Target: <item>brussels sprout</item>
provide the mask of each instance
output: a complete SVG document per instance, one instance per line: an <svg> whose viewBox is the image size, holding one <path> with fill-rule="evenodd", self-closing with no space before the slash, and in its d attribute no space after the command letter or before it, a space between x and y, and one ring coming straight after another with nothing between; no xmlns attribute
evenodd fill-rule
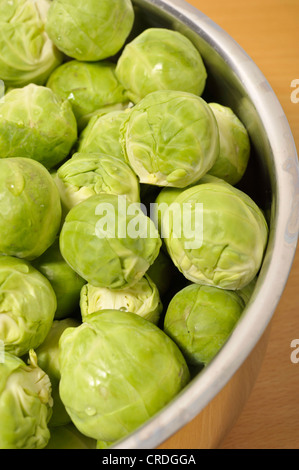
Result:
<svg viewBox="0 0 299 470"><path fill-rule="evenodd" d="M200 54L190 40L180 33L166 29L160 28L149 28L143 32L132 41L126 45L124 50L117 63L116 73L119 80L127 90L128 97L136 104L147 95L155 91L162 90L176 90L183 91L199 95L203 93L206 84L207 74L203 61Z"/></svg>
<svg viewBox="0 0 299 470"><path fill-rule="evenodd" d="M0 79L0 103L4 101L5 93L7 93L8 89L11 89L6 87L5 86L4 82Z"/></svg>
<svg viewBox="0 0 299 470"><path fill-rule="evenodd" d="M59 50L72 58L83 61L98 61L112 56L118 52L123 46L132 29L134 21L134 12L131 0L102 0L100 3L93 0L86 0L83 4L81 0L53 0L52 4L47 15L46 28L47 33Z"/></svg>
<svg viewBox="0 0 299 470"><path fill-rule="evenodd" d="M0 323L0 340L4 343L5 350L17 356L22 356L27 353L31 349L37 348L45 339L51 327L53 321L57 303L55 293L49 281L26 261L7 256L0 256L0 304L1 308Z"/></svg>
<svg viewBox="0 0 299 470"><path fill-rule="evenodd" d="M127 197L130 202L139 202L140 198L139 191L139 181L132 169L124 162L111 156L98 154L80 153L76 153L57 170L56 184L59 190L63 206L67 212L76 205L94 195L99 194L113 194Z"/></svg>
<svg viewBox="0 0 299 470"><path fill-rule="evenodd" d="M31 260L41 255L54 241L60 226L61 216L61 204L58 190L49 172L38 162L25 158L9 158L0 160L0 253Z"/></svg>
<svg viewBox="0 0 299 470"><path fill-rule="evenodd" d="M170 303L167 310L164 321L164 330L167 335L173 339L183 353L188 364L194 366L207 365L215 356L227 340L239 319L244 309L245 305L241 298L235 292L204 285L191 284L178 292L173 298Z"/></svg>
<svg viewBox="0 0 299 470"><path fill-rule="evenodd" d="M125 161L125 157L120 142L120 128L127 117L128 110L123 111L118 111L110 112L106 114L98 116L93 116L86 127L81 134L79 139L78 152L83 153L99 153L103 155L109 155L119 159Z"/></svg>
<svg viewBox="0 0 299 470"><path fill-rule="evenodd" d="M72 317L77 312L78 308L81 290L85 283L85 282L66 262L60 253L59 244L59 239L57 238L53 245L40 257L32 262L33 266L45 276L50 282L56 295L57 301L57 308L55 314L55 320L60 320L67 317Z"/></svg>
<svg viewBox="0 0 299 470"><path fill-rule="evenodd" d="M23 88L13 90L5 95L5 100L0 103L0 151L1 157L25 157L38 161L48 168L52 168L66 158L77 139L77 126L75 117L70 103L55 95L49 88L30 84Z"/></svg>
<svg viewBox="0 0 299 470"><path fill-rule="evenodd" d="M192 94L179 91L158 91L148 95L133 108L129 114L121 129L121 141L126 159L135 172L139 176L140 182L162 186L170 186L182 188L194 183L210 170L219 154L219 134L216 120L211 109L203 99Z"/></svg>
<svg viewBox="0 0 299 470"><path fill-rule="evenodd" d="M107 449L113 445L113 442L110 442L98 440L96 444L96 449Z"/></svg>
<svg viewBox="0 0 299 470"><path fill-rule="evenodd" d="M217 121L220 139L220 150L219 155L215 163L208 173L224 180L233 185L237 184L242 178L247 168L250 155L250 142L247 130L242 123L231 109L216 103L209 103Z"/></svg>
<svg viewBox="0 0 299 470"><path fill-rule="evenodd" d="M246 194L220 179L209 177L201 179L201 184L196 185L181 192L175 199L162 216L162 234L168 251L174 263L187 279L195 283L215 286L230 290L241 289L247 285L257 274L261 266L268 236L268 227L262 212L252 199Z"/></svg>
<svg viewBox="0 0 299 470"><path fill-rule="evenodd" d="M72 318L68 318L59 321L55 320L52 325L50 330L47 336L41 345L35 350L38 365L48 376L51 382L53 405L51 418L49 422L49 426L59 426L67 424L71 422L71 420L60 398L59 391L60 374L59 355L59 341L62 334L66 328L79 326L80 322Z"/></svg>
<svg viewBox="0 0 299 470"><path fill-rule="evenodd" d="M99 114L116 109L122 109L128 105L128 99L125 95L125 91L118 81L115 74L115 64L111 63L107 61L95 63L88 63L74 60L65 63L56 69L51 75L46 85L57 95L70 102L78 124L79 129L83 129L94 114Z"/></svg>
<svg viewBox="0 0 299 470"><path fill-rule="evenodd" d="M95 287L89 284L85 285L81 291L80 304L82 317L83 321L88 321L89 315L95 312L106 310L117 310L126 311L137 314L147 320L157 324L159 320L162 309L162 305L158 289L146 273L138 282L131 287L119 290L113 290L106 288Z"/></svg>
<svg viewBox="0 0 299 470"><path fill-rule="evenodd" d="M153 222L142 211L139 204L132 204L124 197L107 194L100 194L89 198L71 209L67 216L60 235L60 247L62 255L72 268L85 280L96 287L105 287L117 289L129 287L140 280L157 257L161 246L161 240Z"/></svg>
<svg viewBox="0 0 299 470"><path fill-rule="evenodd" d="M0 449L41 449L45 447L49 441L50 435L48 427L48 422L51 416L52 399L51 394L51 386L49 378L37 365L35 353L31 351L28 365L23 362L23 360L9 353L5 353L4 358L4 362L0 364Z"/></svg>
<svg viewBox="0 0 299 470"><path fill-rule="evenodd" d="M34 0L0 0L0 9L1 13L0 22L0 78L5 82L6 86L13 87L21 87L31 83L35 83L43 86L51 72L63 61L63 55L56 48L44 30L44 26L46 15L50 5L49 0L39 0L38 2Z"/></svg>
<svg viewBox="0 0 299 470"><path fill-rule="evenodd" d="M163 216L165 212L168 208L182 192L184 189L181 188L165 187L160 192L155 200L155 204L152 207L152 217L155 223L158 228L160 234L162 234L162 224L161 224Z"/></svg>
<svg viewBox="0 0 299 470"><path fill-rule="evenodd" d="M80 433L74 425L71 423L66 425L62 426L55 427L50 429L51 436L49 441L45 449L57 450L58 449L97 449L97 441L87 437Z"/></svg>
<svg viewBox="0 0 299 470"><path fill-rule="evenodd" d="M61 373L60 390L61 398L73 422L80 432L92 438L103 441L114 442L130 433L160 410L174 398L190 380L189 371L182 354L174 342L157 326L133 313L114 310L108 310L91 314L87 321L78 327L65 330L60 339L60 355Z"/></svg>

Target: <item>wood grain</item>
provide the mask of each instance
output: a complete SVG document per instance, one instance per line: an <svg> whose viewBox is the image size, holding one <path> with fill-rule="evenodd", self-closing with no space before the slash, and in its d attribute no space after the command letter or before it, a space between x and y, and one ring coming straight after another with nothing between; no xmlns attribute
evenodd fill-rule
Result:
<svg viewBox="0 0 299 470"><path fill-rule="evenodd" d="M296 255L285 290L274 316L266 355L255 386L246 405L234 426L221 445L221 449L299 449L299 364L292 363L290 355L292 351L290 344L292 340L299 337L299 248ZM287 116L298 150L299 148L299 104L291 102L291 82L295 79L299 79L299 0L293 0L203 0L189 0L190 3L207 15L231 35L253 59L268 80L276 94Z"/></svg>

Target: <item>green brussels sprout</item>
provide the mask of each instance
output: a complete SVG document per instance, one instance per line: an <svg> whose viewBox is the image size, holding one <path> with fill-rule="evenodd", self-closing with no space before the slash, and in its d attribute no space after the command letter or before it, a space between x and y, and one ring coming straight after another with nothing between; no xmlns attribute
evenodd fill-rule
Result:
<svg viewBox="0 0 299 470"><path fill-rule="evenodd" d="M244 309L245 304L236 292L221 289L214 287L195 284L191 284L178 292L170 302L164 320L164 330L166 334L174 340L182 352L189 366L196 366L207 365L216 355L227 340L238 321Z"/></svg>
<svg viewBox="0 0 299 470"><path fill-rule="evenodd" d="M49 172L38 162L25 158L9 158L0 160L0 253L30 260L36 258L46 251L54 241L60 226L61 218L61 204L58 190Z"/></svg>
<svg viewBox="0 0 299 470"><path fill-rule="evenodd" d="M96 449L107 449L113 445L113 442L110 442L98 440L96 444Z"/></svg>
<svg viewBox="0 0 299 470"><path fill-rule="evenodd" d="M94 439L102 441L114 442L132 432L165 406L178 394L189 381L189 370L181 352L174 342L157 326L135 314L116 310L106 310L92 315L78 327L65 330L60 339L60 355L61 373L60 390L61 398L73 422L80 432Z"/></svg>
<svg viewBox="0 0 299 470"><path fill-rule="evenodd" d="M141 183L182 188L196 182L210 170L219 154L219 133L216 120L211 109L203 99L192 94L179 91L158 91L148 95L133 108L129 114L121 129L121 141L126 159L135 172L139 177Z"/></svg>
<svg viewBox="0 0 299 470"><path fill-rule="evenodd" d="M181 188L165 187L160 192L156 198L155 203L152 210L152 217L158 229L160 234L162 234L162 219L165 212L168 208L182 192L184 189Z"/></svg>
<svg viewBox="0 0 299 470"><path fill-rule="evenodd" d="M0 79L0 102L3 102L5 98L3 97L5 97L5 93L7 93L7 91L11 88L5 87L5 86L4 82Z"/></svg>
<svg viewBox="0 0 299 470"><path fill-rule="evenodd" d="M49 79L47 85L55 94L70 102L78 124L78 128L82 130L94 114L101 114L114 109L122 109L128 105L128 99L125 95L125 91L118 81L115 74L115 64L111 63L107 61L94 63L88 63L74 60L65 63L54 70Z"/></svg>
<svg viewBox="0 0 299 470"><path fill-rule="evenodd" d="M233 111L229 108L216 103L209 103L210 106L215 116L218 125L220 140L220 150L219 155L215 163L208 173L216 177L223 179L233 185L237 184L242 178L247 168L251 148L248 133L242 122L238 118Z"/></svg>
<svg viewBox="0 0 299 470"><path fill-rule="evenodd" d="M67 318L62 320L55 320L52 324L51 328L47 336L43 342L35 351L38 365L48 376L50 380L52 389L52 397L53 401L52 414L49 424L50 427L61 426L70 423L71 420L60 398L59 389L60 376L59 353L59 341L62 334L66 328L79 326L80 322L72 318Z"/></svg>
<svg viewBox="0 0 299 470"><path fill-rule="evenodd" d="M95 287L89 284L85 285L81 291L80 304L82 320L86 321L92 313L104 310L119 310L134 313L151 322L158 324L162 310L162 305L158 288L146 273L140 280L131 287L119 290L114 290L107 288L103 288Z"/></svg>
<svg viewBox="0 0 299 470"><path fill-rule="evenodd" d="M181 192L164 212L162 216L162 236L170 256L174 263L187 279L195 283L215 286L230 290L241 289L247 285L257 274L261 266L268 238L268 227L262 211L248 195L220 179L208 176L202 179L200 183Z"/></svg>
<svg viewBox="0 0 299 470"><path fill-rule="evenodd" d="M0 256L0 307L0 340L3 342L5 350L17 356L23 356L31 349L37 348L45 339L51 327L53 321L57 303L54 291L50 283L41 273L31 266L29 262L8 256Z"/></svg>
<svg viewBox="0 0 299 470"><path fill-rule="evenodd" d="M35 83L43 86L51 72L63 61L63 55L54 45L44 30L45 18L50 5L49 0L40 0L37 2L33 0L0 0L0 9L1 13L0 22L0 77L5 83L7 87L22 87L30 83Z"/></svg>
<svg viewBox="0 0 299 470"><path fill-rule="evenodd" d="M60 235L60 248L63 257L76 272L89 283L97 287L106 287L116 289L129 287L140 280L157 257L161 246L161 239L152 220L143 213L139 203L131 204L126 197L107 194L100 194L89 198L71 209L67 216Z"/></svg>
<svg viewBox="0 0 299 470"><path fill-rule="evenodd" d="M155 91L162 90L177 90L192 93L200 96L203 92L206 84L207 74L201 55L189 39L180 33L175 31L161 28L148 28L127 45L126 45L117 63L116 73L119 80L127 90L128 97L136 104L147 95Z"/></svg>
<svg viewBox="0 0 299 470"><path fill-rule="evenodd" d="M32 84L22 88L13 90L6 94L4 102L0 102L0 151L1 157L24 157L39 161L48 169L52 168L66 158L77 139L77 126L75 117L70 103L55 95L49 88Z"/></svg>
<svg viewBox="0 0 299 470"><path fill-rule="evenodd" d="M57 307L54 319L59 320L69 317L73 317L77 313L80 297L80 292L86 281L81 278L66 262L62 256L59 247L59 238L57 238L51 247L41 256L32 262L32 265L48 279L52 286L56 295L57 301Z"/></svg>
<svg viewBox="0 0 299 470"><path fill-rule="evenodd" d="M118 111L110 112L106 114L98 116L93 116L86 127L81 134L79 139L78 152L83 153L99 153L103 155L109 155L119 159L125 162L125 158L120 141L120 129L122 125L127 117L128 110Z"/></svg>
<svg viewBox="0 0 299 470"><path fill-rule="evenodd" d="M97 449L97 441L85 436L77 430L77 428L71 423L68 424L63 426L54 427L50 429L51 436L49 441L45 449L57 450L58 449L77 449Z"/></svg>
<svg viewBox="0 0 299 470"><path fill-rule="evenodd" d="M62 204L65 210L68 211L76 205L94 195L99 194L112 194L127 197L130 202L139 202L140 196L139 181L132 169L124 162L111 156L98 154L80 153L76 153L57 170L57 174L55 181L60 193Z"/></svg>
<svg viewBox="0 0 299 470"><path fill-rule="evenodd" d="M43 449L48 443L50 436L48 422L51 416L52 409L51 384L48 376L37 366L35 351L30 351L29 363L28 365L21 359L10 353L5 353L3 363L0 363L0 449Z"/></svg>
<svg viewBox="0 0 299 470"><path fill-rule="evenodd" d="M60 50L70 57L82 61L99 61L114 55L122 48L133 27L134 19L134 12L131 0L103 0L100 2L92 0L86 0L83 4L81 0L53 0L52 4L47 15L46 28L47 33L59 50Z"/></svg>

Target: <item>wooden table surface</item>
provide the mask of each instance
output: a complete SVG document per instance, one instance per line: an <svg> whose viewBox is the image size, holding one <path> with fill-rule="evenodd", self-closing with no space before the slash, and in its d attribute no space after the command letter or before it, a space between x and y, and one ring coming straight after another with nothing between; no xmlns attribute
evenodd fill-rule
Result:
<svg viewBox="0 0 299 470"><path fill-rule="evenodd" d="M286 287L274 317L267 352L257 381L249 399L238 420L221 445L221 449L299 449L299 364L291 361L291 340L299 338L299 247L298 249ZM208 16L232 36L257 64L273 88L287 116L299 151L299 87L298 92L290 85L296 78L299 85L299 0L187 0ZM292 91L294 99L292 103L291 97Z"/></svg>

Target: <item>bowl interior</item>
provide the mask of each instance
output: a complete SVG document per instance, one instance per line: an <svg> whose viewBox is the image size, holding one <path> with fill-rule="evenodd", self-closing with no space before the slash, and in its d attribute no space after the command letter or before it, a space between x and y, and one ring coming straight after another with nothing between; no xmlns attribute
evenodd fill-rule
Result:
<svg viewBox="0 0 299 470"><path fill-rule="evenodd" d="M160 27L173 29L180 32L190 39L200 52L206 65L208 76L206 88L202 97L208 102L215 102L231 107L247 128L251 141L252 152L248 169L237 187L247 193L263 210L270 228L270 236L265 258L254 293L239 323L228 341L208 367L195 376L187 388L163 410L130 436L116 444L113 448L131 449L156 447L198 414L230 379L246 358L257 343L270 321L284 288L294 256L298 235L298 224L293 222L298 194L298 170L295 146L285 115L267 80L248 56L230 36L203 14L182 0L135 0L136 18L133 37L148 27Z"/></svg>

